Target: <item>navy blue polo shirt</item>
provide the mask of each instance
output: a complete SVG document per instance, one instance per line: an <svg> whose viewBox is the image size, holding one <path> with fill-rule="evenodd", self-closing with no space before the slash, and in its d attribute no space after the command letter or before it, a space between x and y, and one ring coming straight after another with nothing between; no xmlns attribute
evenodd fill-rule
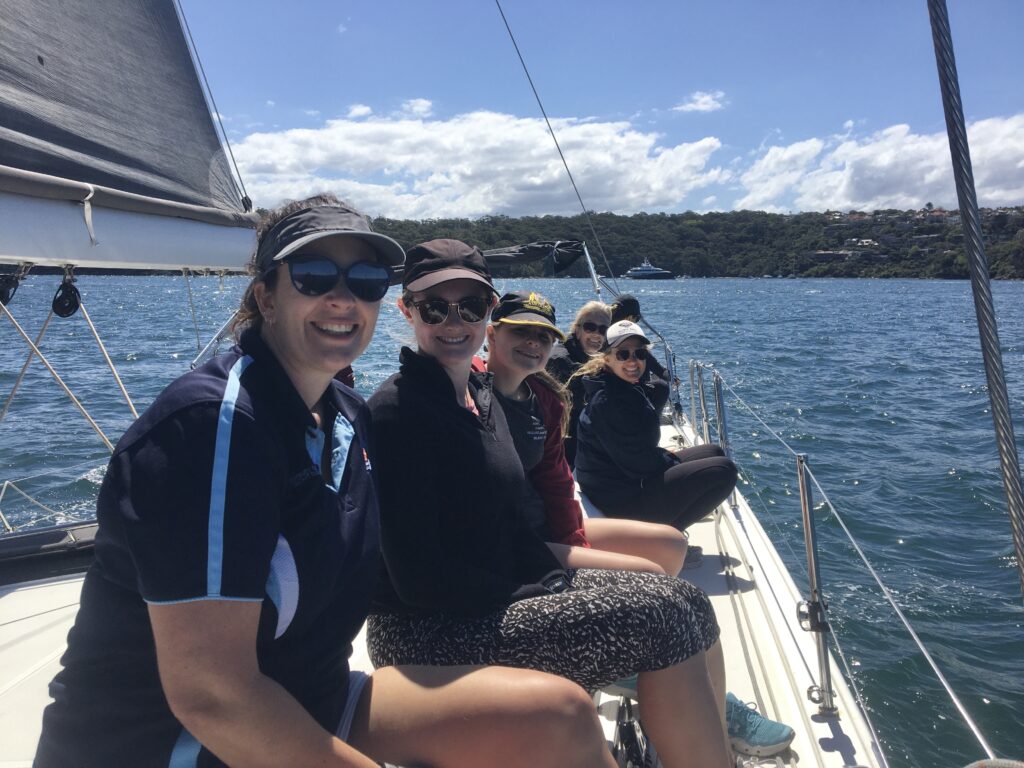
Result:
<svg viewBox="0 0 1024 768"><path fill-rule="evenodd" d="M255 332L248 332L236 349L175 380L121 438L109 465L99 496L95 562L85 577L80 608L59 673L50 686L55 701L46 709L35 766L209 766L222 764L193 738L172 715L160 685L147 605L210 600L254 601L262 606L256 648L261 670L291 693L327 731L336 730L346 701L351 643L363 623L380 563L378 509L368 453L368 411L359 395L334 382L324 396L325 424L321 431L273 355Z"/></svg>

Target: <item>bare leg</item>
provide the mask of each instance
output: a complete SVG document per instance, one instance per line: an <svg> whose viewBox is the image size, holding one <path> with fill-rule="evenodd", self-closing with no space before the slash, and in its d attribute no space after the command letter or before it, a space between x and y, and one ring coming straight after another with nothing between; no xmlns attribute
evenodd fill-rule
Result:
<svg viewBox="0 0 1024 768"><path fill-rule="evenodd" d="M665 768L729 768L731 757L722 716L719 711L705 653L700 653L675 666L659 670L640 673L638 677L638 695L644 727L651 739Z"/></svg>
<svg viewBox="0 0 1024 768"><path fill-rule="evenodd" d="M728 738L728 728L725 713L725 705L727 692L724 656L720 639L706 651L707 663L717 706L722 722L723 731L725 735L727 748L731 754L732 748Z"/></svg>
<svg viewBox="0 0 1024 768"><path fill-rule="evenodd" d="M543 672L497 667L454 666L450 667L405 666L376 669L360 698L348 743L374 759L404 765L425 765L434 768L474 768L483 765L517 768L548 767L615 768L591 699L582 688L563 678Z"/></svg>
<svg viewBox="0 0 1024 768"><path fill-rule="evenodd" d="M672 526L618 518L587 518L584 523L586 536L594 549L618 552L648 559L658 564L670 575L678 575L685 559L687 544L686 536Z"/></svg>

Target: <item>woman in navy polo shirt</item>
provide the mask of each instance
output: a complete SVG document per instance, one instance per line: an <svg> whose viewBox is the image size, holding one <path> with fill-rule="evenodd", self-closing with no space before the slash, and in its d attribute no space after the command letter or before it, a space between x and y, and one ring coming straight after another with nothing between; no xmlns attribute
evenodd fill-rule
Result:
<svg viewBox="0 0 1024 768"><path fill-rule="evenodd" d="M472 765L484 755L490 765L597 765L607 751L589 699L575 685L552 675L483 667L390 667L368 676L348 670L352 641L363 623L380 564L378 516L366 406L358 395L333 379L368 346L394 267L405 257L397 242L371 231L368 220L327 195L286 206L265 220L239 319L238 347L174 381L119 441L100 490L95 562L85 577L79 612L46 710L35 766L118 766L373 766L378 760L404 764Z"/></svg>

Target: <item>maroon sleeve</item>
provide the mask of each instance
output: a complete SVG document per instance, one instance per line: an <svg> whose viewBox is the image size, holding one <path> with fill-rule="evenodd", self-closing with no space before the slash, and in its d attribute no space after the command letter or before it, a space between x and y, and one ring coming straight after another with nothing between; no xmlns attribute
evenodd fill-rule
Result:
<svg viewBox="0 0 1024 768"><path fill-rule="evenodd" d="M545 385L528 376L526 381L537 397L540 404L547 432L542 460L528 474L529 479L544 503L549 533L555 543L576 546L591 547L585 536L582 509L575 497L575 483L565 455L561 423L563 404Z"/></svg>

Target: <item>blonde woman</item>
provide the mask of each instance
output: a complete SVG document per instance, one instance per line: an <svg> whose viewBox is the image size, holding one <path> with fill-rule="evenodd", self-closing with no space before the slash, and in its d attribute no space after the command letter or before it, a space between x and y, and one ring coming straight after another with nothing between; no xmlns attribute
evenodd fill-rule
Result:
<svg viewBox="0 0 1024 768"><path fill-rule="evenodd" d="M580 381L572 379L573 374L602 349L605 341L605 334L611 322L610 308L598 301L589 301L580 308L570 326L569 335L552 350L547 367L548 372L558 381L570 388L571 406L564 434L565 458L571 470L574 465L577 448L576 434L579 417L585 404L585 391Z"/></svg>

